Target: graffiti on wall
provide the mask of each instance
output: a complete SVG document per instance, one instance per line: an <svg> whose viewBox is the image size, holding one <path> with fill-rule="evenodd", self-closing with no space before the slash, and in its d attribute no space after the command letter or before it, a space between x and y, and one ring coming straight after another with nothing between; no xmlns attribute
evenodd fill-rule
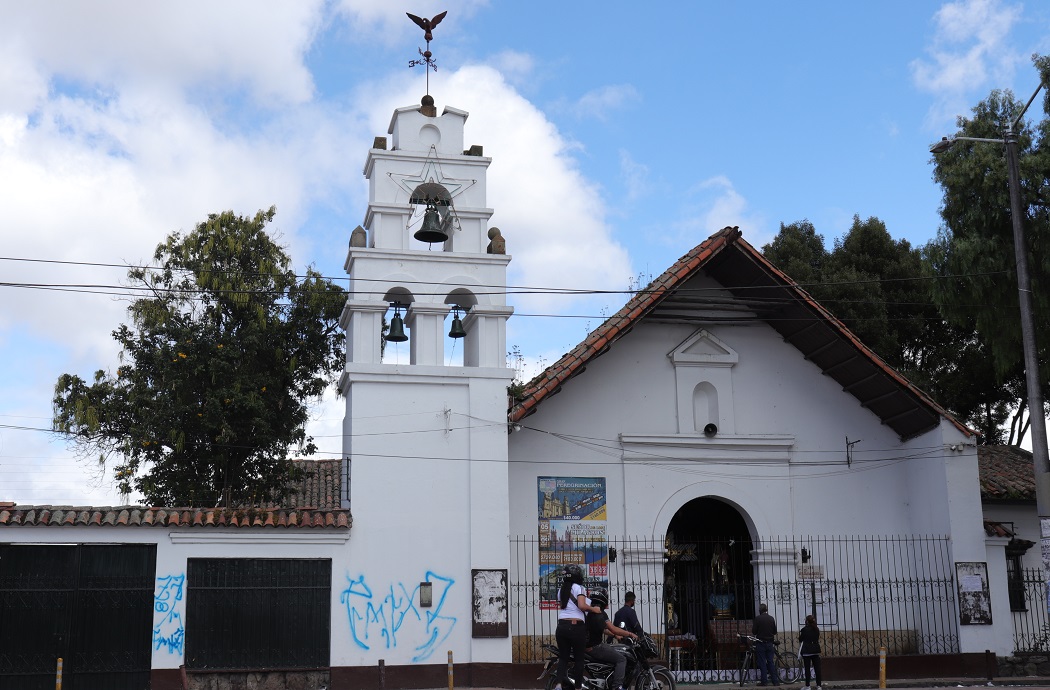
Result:
<svg viewBox="0 0 1050 690"><path fill-rule="evenodd" d="M438 647L449 636L458 619L444 612L447 597L456 580L427 571L424 581L432 583L434 591L432 606L427 608L418 607L420 584L406 586L404 582L390 583L387 588L373 591L363 574L355 578L347 576L348 585L341 594L340 601L346 608L351 636L355 644L363 650L370 650L377 644L386 649L396 648L401 644L413 645L413 663L428 659Z"/></svg>
<svg viewBox="0 0 1050 690"><path fill-rule="evenodd" d="M153 650L167 649L168 653L180 655L184 654L185 634L182 615L185 578L185 574L157 577L154 605Z"/></svg>

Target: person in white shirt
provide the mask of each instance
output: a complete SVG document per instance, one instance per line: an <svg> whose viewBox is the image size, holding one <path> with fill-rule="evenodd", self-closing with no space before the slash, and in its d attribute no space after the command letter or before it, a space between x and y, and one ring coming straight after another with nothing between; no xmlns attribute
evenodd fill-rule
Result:
<svg viewBox="0 0 1050 690"><path fill-rule="evenodd" d="M587 634L584 615L588 612L600 613L601 609L590 604L583 586L583 572L579 565L572 564L565 567L563 581L559 595L558 622L556 632L559 655L557 672L558 684L554 690L561 690L568 687L582 688L586 658ZM574 662L572 686L567 676L570 653Z"/></svg>

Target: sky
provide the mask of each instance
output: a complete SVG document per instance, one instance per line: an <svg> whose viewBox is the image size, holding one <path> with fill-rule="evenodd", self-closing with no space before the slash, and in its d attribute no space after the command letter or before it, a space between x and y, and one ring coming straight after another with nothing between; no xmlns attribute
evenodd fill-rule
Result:
<svg viewBox="0 0 1050 690"><path fill-rule="evenodd" d="M393 109L416 104L427 89L423 68L407 66L424 46L423 32L404 15L449 13L434 31L430 92L438 105L467 110L466 144L480 144L491 159L488 201L509 248L509 285L624 291L659 274L680 256L725 225L739 226L748 242L761 249L783 225L808 218L829 245L848 230L855 215L883 219L891 235L921 246L937 235L941 193L933 179L929 143L955 131L956 119L998 87L1027 99L1039 84L1030 55L1050 53L1050 4L1004 0L665 2L507 2L476 0L316 0L149 3L122 1L30 3L0 0L0 294L0 499L21 504L112 505L126 503L95 460L82 458L50 429L53 388L58 376L116 369L119 350L110 333L126 318L127 300L110 287L126 282L126 266L149 262L157 243L225 209L247 216L275 204L274 234L299 269L309 265L342 283L349 232L364 220L368 192L361 168L374 136L385 136ZM507 344L521 350L528 373L554 361L624 303L625 294L513 296ZM340 457L343 404L333 393L315 404L310 429L323 457Z"/></svg>

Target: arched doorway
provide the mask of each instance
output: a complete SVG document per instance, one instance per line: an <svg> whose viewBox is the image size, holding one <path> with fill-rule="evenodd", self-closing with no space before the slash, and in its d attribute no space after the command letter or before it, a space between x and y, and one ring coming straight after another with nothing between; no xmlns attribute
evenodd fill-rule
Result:
<svg viewBox="0 0 1050 690"><path fill-rule="evenodd" d="M702 497L690 501L680 508L669 523L666 538L667 561L665 567L665 600L667 604L667 629L669 644L678 642L693 667L699 669L719 668L728 661L725 652L737 646L736 632L749 632L755 609L754 594L754 572L751 561L752 538L746 519L734 505L714 497Z"/></svg>

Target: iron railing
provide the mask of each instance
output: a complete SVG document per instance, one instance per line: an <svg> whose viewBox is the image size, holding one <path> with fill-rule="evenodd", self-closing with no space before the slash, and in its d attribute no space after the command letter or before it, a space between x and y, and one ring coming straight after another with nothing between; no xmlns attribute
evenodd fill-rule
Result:
<svg viewBox="0 0 1050 690"><path fill-rule="evenodd" d="M1014 629L1014 651L1025 652L1050 652L1050 618L1047 606L1047 586L1044 580L1045 576L1042 568L1021 569L1019 579L1013 572L1009 582Z"/></svg>
<svg viewBox="0 0 1050 690"><path fill-rule="evenodd" d="M895 656L959 652L956 588L949 539L941 536L801 537L783 536L753 542L749 537L676 543L660 538L614 538L595 544L574 546L585 551L582 561L592 565L589 586L608 586L611 600L610 618L629 590L637 595L636 610L644 628L659 641L667 658L681 670L731 668L737 664L739 649L736 634L749 631L759 603L766 603L777 622L786 649L797 648L797 632L807 614L816 614L825 656L872 656L883 646ZM513 537L510 596L515 662L529 662L543 659L541 645L553 640L557 612L549 604L556 586L549 561L557 558L541 550L537 537Z"/></svg>

